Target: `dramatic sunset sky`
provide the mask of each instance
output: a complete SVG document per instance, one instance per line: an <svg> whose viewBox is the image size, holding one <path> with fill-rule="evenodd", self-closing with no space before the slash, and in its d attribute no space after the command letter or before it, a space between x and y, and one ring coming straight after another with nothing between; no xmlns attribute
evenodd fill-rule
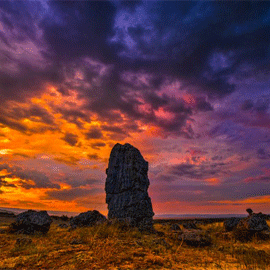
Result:
<svg viewBox="0 0 270 270"><path fill-rule="evenodd" d="M0 1L0 207L68 211L80 212L95 209L107 215L104 191L109 154L115 143L129 143L138 148L149 163L150 194L155 214L244 213L246 208L269 213L270 195L270 3L257 1L137 1L80 1L72 2L39 0L35 1Z"/></svg>

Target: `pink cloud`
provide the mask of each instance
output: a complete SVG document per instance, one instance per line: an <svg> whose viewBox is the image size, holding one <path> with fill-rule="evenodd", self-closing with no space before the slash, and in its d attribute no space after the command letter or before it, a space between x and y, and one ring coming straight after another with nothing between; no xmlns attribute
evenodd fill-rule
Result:
<svg viewBox="0 0 270 270"><path fill-rule="evenodd" d="M270 182L270 176L264 175L259 175L261 176L253 177L249 177L245 179L244 178L244 182L248 183L251 182Z"/></svg>

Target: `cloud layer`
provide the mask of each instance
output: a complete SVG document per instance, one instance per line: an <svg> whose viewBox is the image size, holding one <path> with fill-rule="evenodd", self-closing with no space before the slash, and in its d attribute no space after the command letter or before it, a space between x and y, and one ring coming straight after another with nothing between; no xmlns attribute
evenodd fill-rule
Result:
<svg viewBox="0 0 270 270"><path fill-rule="evenodd" d="M196 199L209 206L211 195L216 205L229 205L229 201L250 199L260 195L268 196L270 151L270 101L269 58L270 4L265 1L206 1L91 1L0 1L0 155L0 174L1 197L6 189L19 187L29 192L33 189L45 191L37 197L42 201L59 200L58 208L64 200L75 200L78 207L94 205L93 200L87 200L86 195L103 199L101 187L105 180L104 172L111 148L117 142L131 142L140 149L149 161L154 203L163 211L159 201L161 197L180 202L180 198L169 190L172 184L186 202ZM88 172L91 177L69 177L78 170ZM259 200L254 199L262 208L266 206Z"/></svg>

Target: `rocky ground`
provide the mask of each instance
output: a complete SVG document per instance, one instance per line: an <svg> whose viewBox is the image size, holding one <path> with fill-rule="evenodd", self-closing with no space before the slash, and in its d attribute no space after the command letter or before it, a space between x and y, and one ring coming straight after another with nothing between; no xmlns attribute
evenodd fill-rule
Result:
<svg viewBox="0 0 270 270"><path fill-rule="evenodd" d="M235 239L233 232L226 232L222 220L199 220L195 222L188 220L154 220L155 233L140 232L137 228L129 228L116 223L100 223L94 226L71 229L68 220L54 219L47 234L39 233L31 235L7 233L8 226L16 219L3 216L0 220L0 269L227 269L270 269L270 241L267 230L264 234L266 236L262 239L260 234L255 234L247 243Z"/></svg>

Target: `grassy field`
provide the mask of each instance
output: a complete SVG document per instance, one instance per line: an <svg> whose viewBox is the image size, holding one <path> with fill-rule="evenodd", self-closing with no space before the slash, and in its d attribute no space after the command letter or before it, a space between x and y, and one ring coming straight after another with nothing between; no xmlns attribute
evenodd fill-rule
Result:
<svg viewBox="0 0 270 270"><path fill-rule="evenodd" d="M222 221L198 226L212 238L212 245L208 247L189 247L177 239L177 235L170 230L171 223L178 223L174 220L161 221L155 220L154 228L164 234L144 234L135 229L125 230L120 229L118 225L100 225L89 228L82 228L71 231L67 228L58 228L59 221L54 221L47 235L36 235L32 236L9 234L4 231L0 232L0 269L95 269L218 269L270 269L270 240L261 240L254 238L251 242L243 243L236 241L227 232L224 235ZM0 230L5 228L14 220L11 218L0 218ZM16 243L18 238L30 238L31 243L21 244Z"/></svg>

